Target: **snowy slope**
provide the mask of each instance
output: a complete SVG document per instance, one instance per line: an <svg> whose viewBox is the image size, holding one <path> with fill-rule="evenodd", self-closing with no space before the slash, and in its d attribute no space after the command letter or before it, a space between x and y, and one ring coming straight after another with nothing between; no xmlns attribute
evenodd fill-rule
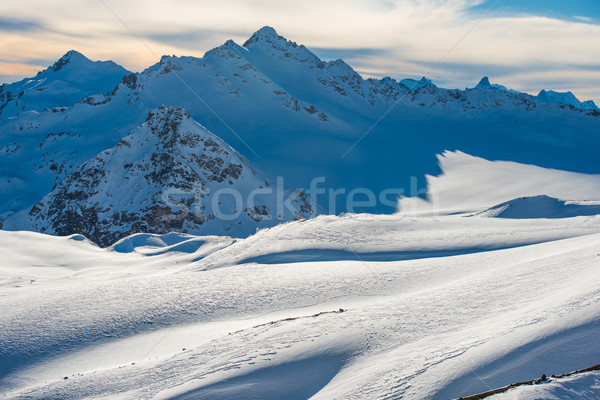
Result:
<svg viewBox="0 0 600 400"><path fill-rule="evenodd" d="M489 397L488 400L519 400L534 399L570 400L593 399L600 397L600 373L596 371L574 375L560 379L552 379L548 382L533 386L525 386L512 389L505 393Z"/></svg>
<svg viewBox="0 0 600 400"><path fill-rule="evenodd" d="M565 218L579 216L600 214L600 201L582 202L565 201L543 195L517 198L507 202L502 203L480 213L479 215L492 217L525 219L528 218Z"/></svg>
<svg viewBox="0 0 600 400"><path fill-rule="evenodd" d="M0 326L0 388L6 399L41 398L203 399L264 398L447 399L472 394L550 373L562 373L592 365L600 355L597 333L600 316L600 275L597 267L600 217L527 220L446 216L413 220L396 216L348 215L341 217L328 216L281 225L240 240L182 235L135 235L111 249L101 249L77 236L60 238L29 232L0 232L4 262L0 270ZM298 252L317 249L324 253L338 251L330 260L298 256Z"/></svg>
<svg viewBox="0 0 600 400"><path fill-rule="evenodd" d="M61 57L58 61L48 68L40 72L34 77L10 84L0 86L0 117L4 119L12 117L28 111L36 111L41 112L48 108L63 107L68 107L91 95L106 94L113 90L114 88L129 71L111 61L99 61L93 62L77 51L71 50Z"/></svg>
<svg viewBox="0 0 600 400"><path fill-rule="evenodd" d="M577 172L600 173L596 160L600 142L600 114L595 110L586 110L542 102L529 94L478 87L464 90L438 88L427 80L398 82L392 79L364 79L342 60L322 61L308 49L280 36L271 28L266 27L259 30L242 46L230 41L208 52L201 58L164 56L158 63L139 73L126 75L112 93L91 96L75 105L41 112L24 112L14 119L0 119L0 219L30 209L76 168L100 152L115 145L134 128L142 124L150 110L165 104L186 109L194 119L238 150L268 176L283 176L288 187L308 188L313 177L325 177L325 189L345 189L346 195L354 188L367 188L376 194L376 204L365 211L393 212L393 202L380 202L377 195L388 188L412 197L411 178L416 177L419 190L425 183L424 176L439 173L435 155L447 150L460 150L483 158L508 160ZM325 213L337 213L347 210L346 196L341 194L331 202L326 196L316 199ZM389 109L389 114L371 130L374 124ZM352 149L353 144L368 131L367 135Z"/></svg>
<svg viewBox="0 0 600 400"><path fill-rule="evenodd" d="M111 149L105 150L74 171L33 207L28 216L16 216L31 221L22 223L31 230L62 235L81 233L102 246L107 246L128 235L139 232L166 233L173 231L200 234L227 234L233 236L247 236L261 227L270 226L279 222L312 216L312 208L303 195L292 195L289 209L277 206L278 189L275 182L260 176L241 155L193 120L185 110L163 106L150 112L145 122ZM9 218L7 225L18 225Z"/></svg>
<svg viewBox="0 0 600 400"><path fill-rule="evenodd" d="M580 202L583 208L569 207L584 212L586 204L594 209L594 203L586 203L600 200L600 175L576 173L544 168L537 166L505 161L492 161L469 155L459 151L453 152L447 151L437 157L442 172L436 176L427 176L427 189L422 191L421 195L427 194L428 198L406 197L399 200L398 211L407 215L422 214L446 214L484 211L490 207L501 208L507 205L503 203L522 197L548 196L536 198L540 201L550 197L561 200ZM518 203L522 206L530 205L533 214L524 209L523 217L544 217L537 212L536 207L541 206L533 199ZM556 214L564 217L559 210L565 206L557 203L551 206ZM548 216L553 213L550 209Z"/></svg>

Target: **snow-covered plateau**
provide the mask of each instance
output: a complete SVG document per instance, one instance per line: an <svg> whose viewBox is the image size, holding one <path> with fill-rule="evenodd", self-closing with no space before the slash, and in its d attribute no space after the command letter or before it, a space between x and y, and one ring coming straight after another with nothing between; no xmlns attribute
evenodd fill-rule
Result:
<svg viewBox="0 0 600 400"><path fill-rule="evenodd" d="M581 102L572 94L543 90L535 97L483 79L465 90L439 88L430 79L364 79L342 60L326 61L265 26L241 46L229 40L201 58L166 56L143 72L132 73L111 62L93 62L72 50L37 76L0 87L0 398L4 399L454 399L479 394L519 382L536 381L488 397L492 399L597 399L600 395L599 370L554 377L600 364L600 112L593 102ZM357 211L347 195L372 193L378 201Z"/></svg>

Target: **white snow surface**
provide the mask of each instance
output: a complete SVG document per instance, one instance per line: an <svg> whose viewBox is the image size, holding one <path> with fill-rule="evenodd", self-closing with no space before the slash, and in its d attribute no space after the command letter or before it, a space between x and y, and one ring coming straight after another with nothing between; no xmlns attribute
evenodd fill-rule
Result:
<svg viewBox="0 0 600 400"><path fill-rule="evenodd" d="M582 201L578 202L561 200L540 194L539 196L525 197L514 199L510 201L502 203L480 213L479 215L492 217L525 219L534 218L565 218L586 215L595 215L600 214L600 202L596 201Z"/></svg>
<svg viewBox="0 0 600 400"><path fill-rule="evenodd" d="M585 213L586 206L590 209L596 207L600 196L600 175L577 173L506 161L492 161L466 154L460 151L446 151L438 156L438 162L442 172L436 176L427 175L427 188L421 191L420 197L406 197L399 199L398 212L408 215L430 215L475 212L484 211L492 205L505 206L505 202L524 197L537 197L537 200L519 201L518 207L529 206L530 210L523 210L523 217L548 217L569 216L567 209L573 209L572 215L577 215L579 211ZM549 196L564 202L553 204L547 215L530 213ZM576 205L580 205L579 210L575 211Z"/></svg>
<svg viewBox="0 0 600 400"><path fill-rule="evenodd" d="M550 378L548 382L536 385L529 385L511 389L508 392L488 397L489 400L522 400L533 399L556 400L590 400L600 398L600 372L594 371L574 375L559 379Z"/></svg>
<svg viewBox="0 0 600 400"><path fill-rule="evenodd" d="M456 398L552 373L558 374L596 364L600 354L597 334L600 322L600 216L526 220L456 216L418 217L349 214L288 223L260 231L247 239L207 236L138 234L122 240L111 248L101 249L79 235L58 237L29 232L0 232L3 259L0 274L0 390L7 399L87 398L156 399L307 399L381 399L385 398L428 399Z"/></svg>

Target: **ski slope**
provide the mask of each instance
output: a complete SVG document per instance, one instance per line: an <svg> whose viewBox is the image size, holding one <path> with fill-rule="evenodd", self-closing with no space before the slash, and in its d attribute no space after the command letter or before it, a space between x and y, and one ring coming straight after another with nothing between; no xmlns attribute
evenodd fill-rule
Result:
<svg viewBox="0 0 600 400"><path fill-rule="evenodd" d="M561 373L597 363L600 347L596 338L600 322L600 216L553 219L516 219L475 216L406 217L349 214L341 217L325 216L266 229L246 239L182 235L135 235L103 250L80 236L54 237L36 233L0 231L0 241L5 262L1 269L0 389L6 399L78 398L175 399L285 398L289 399L374 398L441 399L463 396L550 373Z"/></svg>

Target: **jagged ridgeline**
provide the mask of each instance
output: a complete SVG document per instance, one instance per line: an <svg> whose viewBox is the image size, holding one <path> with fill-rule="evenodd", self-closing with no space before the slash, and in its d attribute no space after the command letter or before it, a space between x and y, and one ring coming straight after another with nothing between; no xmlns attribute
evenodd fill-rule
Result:
<svg viewBox="0 0 600 400"><path fill-rule="evenodd" d="M581 102L570 93L543 91L537 96L510 90L485 78L475 87L463 90L439 88L430 79L365 79L342 60L323 61L307 48L280 36L269 26L254 33L242 46L230 41L206 53L202 58L166 56L143 72L131 73L111 62L93 62L73 50L39 75L0 88L0 218L4 229L31 229L62 234L78 230L105 244L124 234L142 230L160 233L174 228L206 234L246 235L256 230L259 211L251 215L242 210L249 219L238 225L196 212L182 218L173 207L173 215L164 211L166 205L159 193L180 188L171 184L198 187L188 178L230 187L245 193L281 176L287 189L308 188L313 178L321 177L326 194L315 199L321 213L339 213L348 210L348 194L357 187L374 193L375 205L357 210L380 213L394 211L394 194L383 203L379 195L385 190L394 188L396 194L411 195L413 176L422 195L427 174L439 173L436 155L446 150L457 150L488 159L500 159L578 172L600 173L597 155L600 148L600 113L593 102ZM191 155L213 157L202 145L198 149L181 145L169 153L160 149L171 142L163 142L149 127L148 115L163 115L169 107L186 109L191 119L181 109L182 121L197 120L230 155L246 161L230 161L249 173L234 178L236 167L229 168L228 159L221 157L223 164L200 163ZM156 176L143 174L134 166L143 160L144 168L156 168ZM340 195L329 197L329 189L340 189ZM221 183L208 177L228 175ZM170 167L178 159L186 168ZM268 216L279 217L276 210L269 209ZM281 219L301 217L290 212ZM131 134L138 139L120 141ZM154 153L156 166L149 164Z"/></svg>

